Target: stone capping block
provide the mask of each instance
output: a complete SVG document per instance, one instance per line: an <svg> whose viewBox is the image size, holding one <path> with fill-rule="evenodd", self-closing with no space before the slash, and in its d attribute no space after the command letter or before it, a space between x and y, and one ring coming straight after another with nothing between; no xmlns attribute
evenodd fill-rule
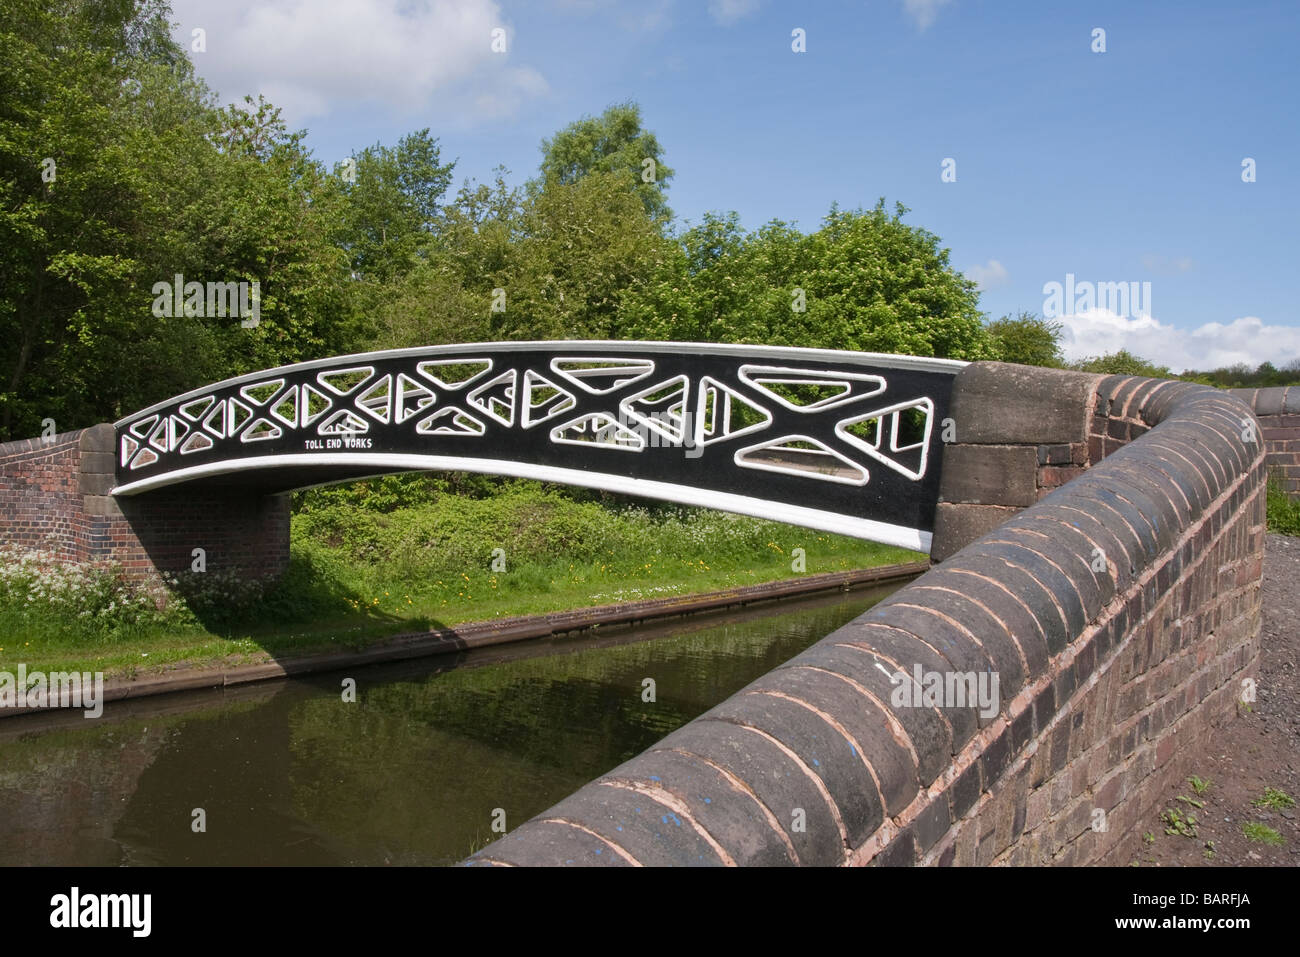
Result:
<svg viewBox="0 0 1300 957"><path fill-rule="evenodd" d="M83 470L79 477L79 492L84 496L109 496L115 486L114 476L111 470L107 472L95 472Z"/></svg>
<svg viewBox="0 0 1300 957"><path fill-rule="evenodd" d="M1015 507L978 505L966 503L957 504L939 501L936 511L934 536L930 556L933 563L944 562L966 544L982 537L1018 513L1020 509Z"/></svg>
<svg viewBox="0 0 1300 957"><path fill-rule="evenodd" d="M108 423L102 423L81 431L79 446L83 452L94 452L107 453L111 456L115 456L115 429L113 425Z"/></svg>
<svg viewBox="0 0 1300 957"><path fill-rule="evenodd" d="M611 773L620 781L662 790L713 839L702 839L696 826L681 827L661 810L642 820L646 806L612 794L608 775L481 851L470 862L618 864L627 862L596 847L602 837L615 841L639 863L915 863L923 847L938 846L953 809L959 815L973 807L981 791L998 795L1027 747L1030 726L1062 743L1045 774L1055 776L1053 787L1069 786L1061 776L1071 729L1082 726L1082 711L1045 730L1156 597L1156 578L1115 610L1099 606L1167 557L1181 564L1224 518L1222 510L1193 542L1178 544L1184 532L1209 515L1204 494L1191 493L1191 478L1218 496L1251 471L1263 474L1262 447L1248 445L1231 425L1252 410L1238 398L1195 384L1161 387L1159 382L1128 376L1102 377L979 363L960 374L976 387L968 393L965 414L981 408L992 415L1004 399L1014 431L1028 443L1064 442L1080 437L1097 386L1097 411L1151 419L1152 429L1110 454L1087 472L1006 520L876 606ZM1007 675L1031 691L1028 719L1024 693L1013 703L1004 695L1000 711L989 723L968 710L894 699L896 671L1000 667L1019 642L1047 642L1049 655L1026 643L1023 677ZM1092 542L1103 547L1117 582L1089 580ZM1052 661L1090 625L1106 621L1094 644L1078 650L1077 658ZM984 434L992 445L1006 442L1008 418ZM791 827L793 809L802 808L806 832ZM889 819L872 833L884 797ZM957 587L965 576L980 584L967 594ZM584 828L540 822L562 816ZM1043 627L1023 634L1027 613ZM1253 485L1243 486L1233 501L1244 502Z"/></svg>
<svg viewBox="0 0 1300 957"><path fill-rule="evenodd" d="M962 369L955 378L949 415L954 419L956 442L964 444L1062 444L1086 442L1089 398L1102 377L1098 375L995 362L974 362Z"/></svg>
<svg viewBox="0 0 1300 957"><path fill-rule="evenodd" d="M976 445L961 443L945 447L939 501L947 503L1024 507L1034 504L1037 499L1037 449L1023 445Z"/></svg>

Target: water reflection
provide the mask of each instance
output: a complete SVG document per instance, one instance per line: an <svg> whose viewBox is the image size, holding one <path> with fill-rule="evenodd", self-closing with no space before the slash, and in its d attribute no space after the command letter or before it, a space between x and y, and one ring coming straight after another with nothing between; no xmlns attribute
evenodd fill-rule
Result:
<svg viewBox="0 0 1300 957"><path fill-rule="evenodd" d="M0 720L0 864L120 865L125 864L451 864L491 840L493 815L501 810L510 829L632 756L868 608L889 591L874 590L606 634L539 641L356 671L357 701L342 701L342 674L109 705L100 721L51 713ZM655 702L643 701L645 678L655 680ZM207 830L195 832L196 809L201 809Z"/></svg>

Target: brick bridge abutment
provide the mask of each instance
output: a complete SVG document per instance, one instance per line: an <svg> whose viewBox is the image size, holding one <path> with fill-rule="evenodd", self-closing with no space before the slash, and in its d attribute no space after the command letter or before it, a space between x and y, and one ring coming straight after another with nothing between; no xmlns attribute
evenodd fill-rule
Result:
<svg viewBox="0 0 1300 957"><path fill-rule="evenodd" d="M0 445L0 526L5 544L52 553L57 559L69 562L104 562L118 565L131 577L146 580L191 570L197 549L203 549L205 570L249 577L276 577L286 569L289 556L289 495L272 496L244 490L180 486L130 498L115 498L110 494L114 484L115 436L113 425L101 424L83 430Z"/></svg>

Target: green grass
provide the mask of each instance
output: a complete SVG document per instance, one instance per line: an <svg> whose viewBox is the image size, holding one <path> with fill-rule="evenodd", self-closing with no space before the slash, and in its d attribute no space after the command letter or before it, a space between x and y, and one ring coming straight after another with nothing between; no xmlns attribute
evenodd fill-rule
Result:
<svg viewBox="0 0 1300 957"><path fill-rule="evenodd" d="M641 506L516 482L489 490L491 494L441 489L425 495L393 482L399 494L359 496L356 485L333 497L310 493L300 502L291 527L291 566L280 582L267 589L212 573L181 575L168 594L129 587L106 569L45 567L10 552L0 555L0 669L88 670L128 676L178 663L214 664L363 647L394 634L475 621L718 590L796 577L794 550L801 547L805 575L921 560L914 552L762 520L697 509Z"/></svg>
<svg viewBox="0 0 1300 957"><path fill-rule="evenodd" d="M1266 500L1267 527L1270 532L1288 535L1300 535L1300 499L1292 498L1280 485L1274 476L1270 476L1267 487Z"/></svg>
<svg viewBox="0 0 1300 957"><path fill-rule="evenodd" d="M1282 845L1284 840L1278 831L1260 822L1244 822L1242 826L1243 833L1247 839L1253 842L1276 846Z"/></svg>
<svg viewBox="0 0 1300 957"><path fill-rule="evenodd" d="M1295 806L1295 800L1284 791L1270 787L1267 787L1262 797L1252 802L1253 806L1274 810L1281 810L1290 808Z"/></svg>

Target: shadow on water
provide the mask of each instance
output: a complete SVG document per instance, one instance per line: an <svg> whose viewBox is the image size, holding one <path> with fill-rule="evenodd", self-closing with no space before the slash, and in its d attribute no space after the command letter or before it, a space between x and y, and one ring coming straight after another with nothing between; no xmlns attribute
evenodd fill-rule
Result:
<svg viewBox="0 0 1300 957"><path fill-rule="evenodd" d="M0 730L0 864L452 864L499 835L491 831L495 814L511 829L645 748L870 607L897 585L612 631L547 639L298 679L112 704L93 723L68 712L5 719ZM344 678L356 680L356 702L344 702ZM655 701L645 701L645 679L654 679ZM207 830L194 830L199 809Z"/></svg>

